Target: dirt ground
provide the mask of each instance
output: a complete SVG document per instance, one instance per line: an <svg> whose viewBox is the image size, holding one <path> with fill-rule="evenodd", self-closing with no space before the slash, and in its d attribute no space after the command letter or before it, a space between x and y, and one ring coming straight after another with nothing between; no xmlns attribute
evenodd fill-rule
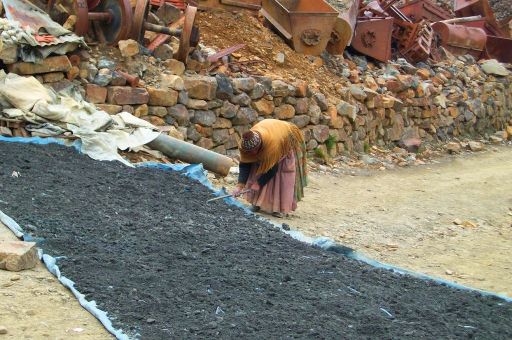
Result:
<svg viewBox="0 0 512 340"><path fill-rule="evenodd" d="M360 339L375 338L486 338L505 339L512 337L512 304L492 297L486 297L379 269L337 254L323 251L292 239L274 227L220 201L204 204L213 195L205 187L177 173L145 168L132 169L115 162L98 162L77 153L71 148L0 143L0 189L2 196L1 209L22 224L33 236L44 238L43 247L51 255L60 256L59 265L64 275L76 281L78 289L112 315L114 324L131 334L139 333L143 339L186 338L278 338L284 336L299 338ZM21 173L19 177L11 177L13 169Z"/></svg>
<svg viewBox="0 0 512 340"><path fill-rule="evenodd" d="M197 21L201 32L201 39L203 44L214 47L220 50L229 47L242 43L247 45L235 53L238 61L257 60L261 61L253 67L255 74L279 78L292 82L297 79L306 80L312 88L319 89L326 94L336 95L335 84L343 83L343 79L339 77L324 67L320 58L308 56L296 53L275 33L263 26L263 17L259 17L246 11L241 11L236 13L224 12L211 12L199 13ZM282 53L286 56L284 64L278 63L275 58L278 53Z"/></svg>
<svg viewBox="0 0 512 340"><path fill-rule="evenodd" d="M0 270L0 326L6 327L8 333L0 336L1 338L18 339L83 339L87 340L106 339L113 339L110 335L98 321L91 314L81 307L71 292L65 288L60 283L46 268L43 264L39 263L35 269L18 272L12 272ZM7 227L0 223L0 241L17 239Z"/></svg>
<svg viewBox="0 0 512 340"><path fill-rule="evenodd" d="M380 261L457 282L461 284L512 296L512 256L512 147L504 147L466 157L459 157L443 161L438 164L354 176L342 175L311 174L305 198L295 213L289 218L275 220L286 223L310 236L327 236Z"/></svg>

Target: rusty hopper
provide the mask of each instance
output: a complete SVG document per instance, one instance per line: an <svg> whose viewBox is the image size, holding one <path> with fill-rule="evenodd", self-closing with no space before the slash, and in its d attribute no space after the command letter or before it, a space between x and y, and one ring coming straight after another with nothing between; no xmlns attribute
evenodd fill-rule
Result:
<svg viewBox="0 0 512 340"><path fill-rule="evenodd" d="M359 7L359 0L353 0L352 4L348 10L348 11L339 14L338 18L336 20L335 25L331 34L331 38L327 46L327 51L333 55L337 55L342 54L346 47L351 44L357 20L357 16Z"/></svg>
<svg viewBox="0 0 512 340"><path fill-rule="evenodd" d="M487 40L485 48L485 57L491 59L495 59L501 62L506 63L512 63L512 39L493 36L487 36Z"/></svg>
<svg viewBox="0 0 512 340"><path fill-rule="evenodd" d="M391 42L394 18L386 18L384 19L360 20L357 23L354 37L351 44L352 47L359 52L380 61L385 62L391 59Z"/></svg>
<svg viewBox="0 0 512 340"><path fill-rule="evenodd" d="M462 55L469 54L478 59L481 57L486 45L487 36L484 30L480 28L468 27L460 25L452 25L441 22L437 22L431 26L439 38L440 45L446 48L450 52L455 55Z"/></svg>
<svg viewBox="0 0 512 340"><path fill-rule="evenodd" d="M271 25L280 33L296 52L311 55L319 55L324 51L331 36L331 33L338 15L337 11L323 0L263 0L261 12Z"/></svg>

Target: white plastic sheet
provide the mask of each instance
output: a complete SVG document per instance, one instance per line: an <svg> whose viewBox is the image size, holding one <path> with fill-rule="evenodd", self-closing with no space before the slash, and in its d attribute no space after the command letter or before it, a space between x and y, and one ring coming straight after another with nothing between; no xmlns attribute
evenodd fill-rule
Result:
<svg viewBox="0 0 512 340"><path fill-rule="evenodd" d="M31 123L48 123L64 130L71 132L82 140L81 152L94 159L107 161L118 160L129 166L132 165L118 154L118 150L126 150L142 146L156 139L160 133L155 126L126 112L122 112L113 116L101 110L97 110L95 106L80 99L57 94L41 85L34 77L21 77L15 74L4 75L1 70L0 75L0 95L15 108L5 109L3 114L7 117L21 119ZM41 133L47 132L47 128L42 128ZM37 131L37 127L32 127L32 131Z"/></svg>

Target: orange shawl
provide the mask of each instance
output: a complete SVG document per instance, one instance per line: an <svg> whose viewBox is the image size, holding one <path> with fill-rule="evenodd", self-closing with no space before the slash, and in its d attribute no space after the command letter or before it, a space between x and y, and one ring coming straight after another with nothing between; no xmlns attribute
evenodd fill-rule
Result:
<svg viewBox="0 0 512 340"><path fill-rule="evenodd" d="M266 172L276 164L292 150L298 150L304 142L303 134L296 125L284 121L273 119L265 119L252 127L251 130L260 134L262 139L262 147L256 155L249 155L245 153L240 148L241 154L241 162L246 163L260 163L256 174L262 174Z"/></svg>

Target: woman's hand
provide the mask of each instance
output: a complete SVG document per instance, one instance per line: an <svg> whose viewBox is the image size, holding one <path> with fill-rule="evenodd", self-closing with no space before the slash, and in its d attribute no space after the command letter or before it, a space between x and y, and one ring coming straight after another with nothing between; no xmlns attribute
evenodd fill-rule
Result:
<svg viewBox="0 0 512 340"><path fill-rule="evenodd" d="M259 182L255 182L251 185L250 189L256 192L260 191L261 188L259 184L257 183Z"/></svg>
<svg viewBox="0 0 512 340"><path fill-rule="evenodd" d="M240 196L240 194L244 188L246 184L238 183L236 188L233 190L231 194L234 196L232 197L236 197Z"/></svg>

